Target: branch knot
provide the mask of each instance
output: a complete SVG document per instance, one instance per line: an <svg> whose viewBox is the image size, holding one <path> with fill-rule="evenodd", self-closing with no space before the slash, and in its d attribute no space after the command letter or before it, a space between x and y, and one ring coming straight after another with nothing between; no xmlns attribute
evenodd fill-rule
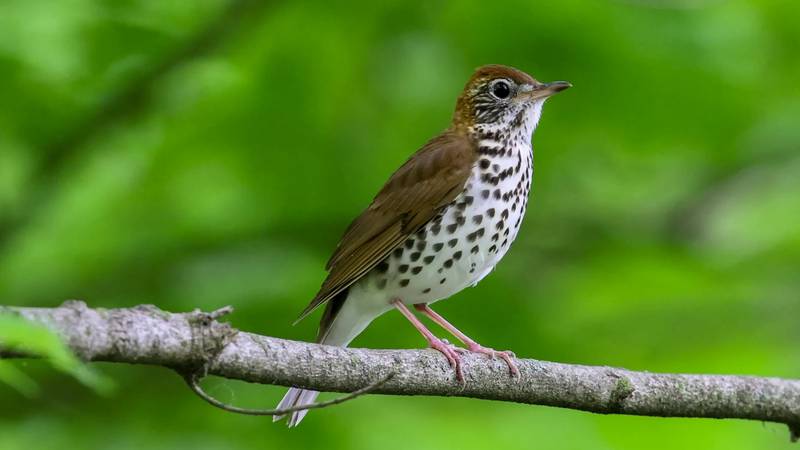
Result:
<svg viewBox="0 0 800 450"><path fill-rule="evenodd" d="M232 340L237 335L239 331L226 323L221 323L216 320L234 311L230 305L211 312L203 312L197 309L186 315L187 322L191 325L191 344L195 362L192 371L199 372L202 379L207 373L208 367Z"/></svg>
<svg viewBox="0 0 800 450"><path fill-rule="evenodd" d="M614 413L622 411L624 401L635 392L635 388L628 377L623 374L610 370L607 375L616 380L610 394L607 406L607 413Z"/></svg>

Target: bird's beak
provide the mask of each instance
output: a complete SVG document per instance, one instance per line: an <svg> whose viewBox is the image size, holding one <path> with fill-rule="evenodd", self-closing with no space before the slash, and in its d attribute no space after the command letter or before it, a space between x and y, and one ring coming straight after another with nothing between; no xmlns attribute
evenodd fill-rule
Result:
<svg viewBox="0 0 800 450"><path fill-rule="evenodd" d="M564 81L554 81L554 82L538 84L533 86L531 91L529 93L530 99L540 99L549 97L559 92L572 87L571 83Z"/></svg>

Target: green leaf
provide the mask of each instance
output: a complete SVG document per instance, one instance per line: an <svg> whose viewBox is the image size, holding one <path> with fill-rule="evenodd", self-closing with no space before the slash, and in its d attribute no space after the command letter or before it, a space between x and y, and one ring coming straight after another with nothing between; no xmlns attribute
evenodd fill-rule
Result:
<svg viewBox="0 0 800 450"><path fill-rule="evenodd" d="M40 391L37 383L25 373L8 361L4 361L0 360L0 383L5 383L23 395L30 398L38 395Z"/></svg>
<svg viewBox="0 0 800 450"><path fill-rule="evenodd" d="M54 332L39 324L32 323L20 317L11 315L0 315L0 347L32 354L41 357L50 363L56 369L70 375L86 386L103 395L109 394L113 389L113 384L110 380L81 362L69 349ZM35 382L17 368L9 364L3 364L0 368L0 381L10 385L25 395L34 395L38 392Z"/></svg>

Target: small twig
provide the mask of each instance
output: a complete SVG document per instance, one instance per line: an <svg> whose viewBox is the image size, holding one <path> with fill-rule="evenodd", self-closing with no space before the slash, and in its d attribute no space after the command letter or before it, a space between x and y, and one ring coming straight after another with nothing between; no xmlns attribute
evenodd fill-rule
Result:
<svg viewBox="0 0 800 450"><path fill-rule="evenodd" d="M233 313L234 309L232 306L228 305L211 312L207 313L208 317L213 320L217 320L224 316L228 315Z"/></svg>
<svg viewBox="0 0 800 450"><path fill-rule="evenodd" d="M197 373L184 376L186 383L194 393L211 405L229 412L247 415L262 416L277 416L299 411L322 408L342 403L351 400L368 393L378 388L390 380L395 375L391 372L389 375L349 394L342 396L323 402L318 402L286 408L278 409L257 409L243 408L223 403L209 395L199 386Z"/></svg>

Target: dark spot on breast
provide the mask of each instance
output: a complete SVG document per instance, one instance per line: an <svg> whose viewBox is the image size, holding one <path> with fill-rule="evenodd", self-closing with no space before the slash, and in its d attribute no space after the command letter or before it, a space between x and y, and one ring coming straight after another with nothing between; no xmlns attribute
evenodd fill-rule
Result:
<svg viewBox="0 0 800 450"><path fill-rule="evenodd" d="M481 192L481 194L484 199L488 199L491 193L490 190L486 189Z"/></svg>
<svg viewBox="0 0 800 450"><path fill-rule="evenodd" d="M478 148L478 153L483 155L492 156L496 156L497 154L497 149L493 147L482 146ZM489 139L491 138L487 138L485 139Z"/></svg>
<svg viewBox="0 0 800 450"><path fill-rule="evenodd" d="M516 115L512 121L511 123L511 127L513 128L517 128L521 127L525 117L525 109L521 109Z"/></svg>
<svg viewBox="0 0 800 450"><path fill-rule="evenodd" d="M435 223L431 228L431 230L434 235L438 235L441 229L441 225L439 223Z"/></svg>
<svg viewBox="0 0 800 450"><path fill-rule="evenodd" d="M381 278L383 279L379 279L376 284L378 288L379 289L383 289L385 288L387 284L387 279L385 278Z"/></svg>
<svg viewBox="0 0 800 450"><path fill-rule="evenodd" d="M484 158L480 160L479 165L481 169L485 170L490 166L490 162L489 160Z"/></svg>
<svg viewBox="0 0 800 450"><path fill-rule="evenodd" d="M479 247L480 246L476 245L472 247L471 252L473 254L477 254L479 251Z"/></svg>
<svg viewBox="0 0 800 450"><path fill-rule="evenodd" d="M416 266L411 269L411 273L415 275L420 273L420 272L422 269L422 267L420 266Z"/></svg>
<svg viewBox="0 0 800 450"><path fill-rule="evenodd" d="M499 233L496 233L492 235L491 240L493 242L497 241L499 238Z"/></svg>
<svg viewBox="0 0 800 450"><path fill-rule="evenodd" d="M406 264L402 264L398 266L398 270L400 273L404 273L408 271L409 267L410 266Z"/></svg>
<svg viewBox="0 0 800 450"><path fill-rule="evenodd" d="M388 270L389 266L388 262L384 261L383 261L376 266L376 270L381 273L386 273Z"/></svg>
<svg viewBox="0 0 800 450"><path fill-rule="evenodd" d="M501 197L501 193L500 189L495 189L495 191L493 193L494 198L497 200L499 200Z"/></svg>
<svg viewBox="0 0 800 450"><path fill-rule="evenodd" d="M448 269L452 267L453 263L453 261L452 259L448 259L443 263L443 267L448 268Z"/></svg>
<svg viewBox="0 0 800 450"><path fill-rule="evenodd" d="M459 260L462 256L462 251L457 251L453 254L452 258L455 260Z"/></svg>
<svg viewBox="0 0 800 450"><path fill-rule="evenodd" d="M423 263L427 265L428 264L429 264L435 259L435 255L430 255L423 258Z"/></svg>
<svg viewBox="0 0 800 450"><path fill-rule="evenodd" d="M465 196L464 201L467 205L471 205L472 204L474 200L473 196Z"/></svg>
<svg viewBox="0 0 800 450"><path fill-rule="evenodd" d="M426 247L427 243L426 242L421 240L417 242L416 249L419 251L423 251Z"/></svg>
<svg viewBox="0 0 800 450"><path fill-rule="evenodd" d="M403 279L399 281L400 288L401 287L406 287L409 283L409 279Z"/></svg>
<svg viewBox="0 0 800 450"><path fill-rule="evenodd" d="M435 252L439 252L443 247L444 244L442 243L437 243L433 245L432 248Z"/></svg>
<svg viewBox="0 0 800 450"><path fill-rule="evenodd" d="M431 288L426 288L422 290L422 293L425 294L429 293L431 290Z"/></svg>
<svg viewBox="0 0 800 450"><path fill-rule="evenodd" d="M495 253L497 249L496 245L492 245L489 249L489 253Z"/></svg>
<svg viewBox="0 0 800 450"><path fill-rule="evenodd" d="M447 225L446 229L448 233L453 234L456 230L458 227L459 226L455 223L452 224L448 225Z"/></svg>
<svg viewBox="0 0 800 450"><path fill-rule="evenodd" d="M486 212L486 213L488 216L488 217L492 218L494 217L496 212L494 208L489 208Z"/></svg>
<svg viewBox="0 0 800 450"><path fill-rule="evenodd" d="M405 241L405 247L410 250L411 249L413 248L415 240L409 239Z"/></svg>
<svg viewBox="0 0 800 450"><path fill-rule="evenodd" d="M456 222L458 226L461 226L465 224L466 219L464 216L460 216L456 218Z"/></svg>
<svg viewBox="0 0 800 450"><path fill-rule="evenodd" d="M393 253L396 258L401 258L403 254L403 248L399 247L395 249Z"/></svg>
<svg viewBox="0 0 800 450"><path fill-rule="evenodd" d="M503 220L499 220L495 226L497 230L502 230L504 226L504 222Z"/></svg>
<svg viewBox="0 0 800 450"><path fill-rule="evenodd" d="M448 246L452 248L453 247L457 244L458 240L457 238L452 238L454 239L449 240L447 244L448 244Z"/></svg>
<svg viewBox="0 0 800 450"><path fill-rule="evenodd" d="M410 254L410 260L413 262L417 261L420 258L421 254L420 252L414 252Z"/></svg>
<svg viewBox="0 0 800 450"><path fill-rule="evenodd" d="M478 225L482 223L483 216L481 215L477 215L473 216L472 220L474 224Z"/></svg>
<svg viewBox="0 0 800 450"><path fill-rule="evenodd" d="M446 280L446 278L442 278L440 281L440 284L444 284Z"/></svg>

